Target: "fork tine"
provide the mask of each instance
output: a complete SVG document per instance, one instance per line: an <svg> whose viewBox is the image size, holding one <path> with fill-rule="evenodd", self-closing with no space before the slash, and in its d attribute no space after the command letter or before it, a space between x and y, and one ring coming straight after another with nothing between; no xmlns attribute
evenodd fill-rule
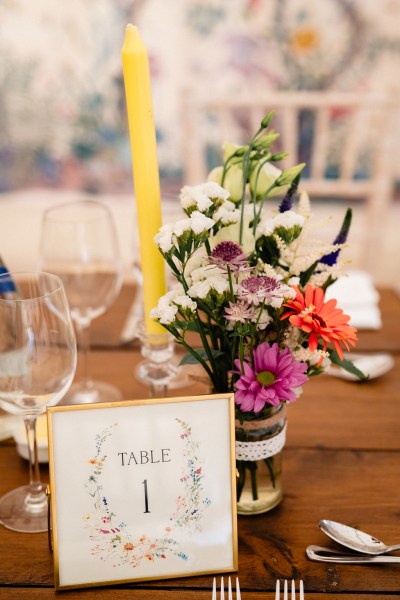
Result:
<svg viewBox="0 0 400 600"><path fill-rule="evenodd" d="M279 578L276 582L276 589L275 596L275 600L279 600L280 598L280 582Z"/></svg>
<svg viewBox="0 0 400 600"><path fill-rule="evenodd" d="M216 585L216 579L214 576L213 581L213 585L212 596L212 600L217 600Z"/></svg>
<svg viewBox="0 0 400 600"><path fill-rule="evenodd" d="M232 592L231 577L229 577L228 582L228 600L232 600Z"/></svg>
<svg viewBox="0 0 400 600"><path fill-rule="evenodd" d="M288 600L288 580L285 579L284 582L284 600Z"/></svg>
<svg viewBox="0 0 400 600"><path fill-rule="evenodd" d="M236 600L241 600L241 596L240 592L239 581L238 577L236 577Z"/></svg>
<svg viewBox="0 0 400 600"><path fill-rule="evenodd" d="M225 578L221 577L221 583L220 596L220 600L224 600L224 579Z"/></svg>
<svg viewBox="0 0 400 600"><path fill-rule="evenodd" d="M304 587L303 580L299 580L298 600L304 600ZM288 580L284 579L283 582L283 600L288 600ZM291 600L296 600L296 581L292 578L291 585ZM275 600L280 600L280 581L279 578L276 582Z"/></svg>

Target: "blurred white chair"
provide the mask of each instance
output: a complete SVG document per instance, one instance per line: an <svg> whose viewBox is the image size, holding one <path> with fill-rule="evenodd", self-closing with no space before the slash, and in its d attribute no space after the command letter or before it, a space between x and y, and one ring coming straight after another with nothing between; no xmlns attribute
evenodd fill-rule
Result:
<svg viewBox="0 0 400 600"><path fill-rule="evenodd" d="M245 143L258 128L263 117L271 110L276 109L276 114L270 126L282 135L273 147L275 151L286 151L290 154L282 163L286 167L305 161L307 165L302 177L301 187L307 191L311 198L330 199L362 200L365 207L365 233L362 252L364 266L372 272L380 231L392 197L394 181L393 176L393 118L395 105L393 100L383 95L326 91L291 91L287 92L274 92L250 96L245 94L220 97L209 94L206 98L187 91L184 96L183 121L185 183L194 184L203 181L211 167L221 163L217 154L223 141Z"/></svg>

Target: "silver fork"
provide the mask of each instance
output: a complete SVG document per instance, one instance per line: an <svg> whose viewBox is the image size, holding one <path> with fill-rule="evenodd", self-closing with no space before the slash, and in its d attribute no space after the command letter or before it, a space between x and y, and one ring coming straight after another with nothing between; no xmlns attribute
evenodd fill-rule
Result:
<svg viewBox="0 0 400 600"><path fill-rule="evenodd" d="M231 577L229 577L228 582L228 600L233 600L232 591ZM217 600L216 578L214 576L213 583L212 600ZM241 600L240 589L239 584L239 580L240 579L236 578L236 600ZM224 600L225 595L224 590L224 581L223 577L221 577L220 600Z"/></svg>
<svg viewBox="0 0 400 600"><path fill-rule="evenodd" d="M304 600L304 589L303 582L301 579L299 582L299 592L298 596L299 600ZM288 580L284 580L283 593L283 600L288 600ZM291 600L296 600L295 584L295 580L292 580L291 585ZM276 589L275 600L280 600L280 580L277 580L276 585Z"/></svg>

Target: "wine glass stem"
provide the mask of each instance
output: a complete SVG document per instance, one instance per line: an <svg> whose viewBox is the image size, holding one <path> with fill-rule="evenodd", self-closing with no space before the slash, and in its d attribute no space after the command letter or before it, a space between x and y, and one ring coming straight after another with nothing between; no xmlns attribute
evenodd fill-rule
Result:
<svg viewBox="0 0 400 600"><path fill-rule="evenodd" d="M47 502L47 500L44 487L40 480L40 476L38 454L37 445L36 424L37 420L36 416L26 416L24 420L28 444L29 470L29 493L25 500L25 504L28 509L33 512L42 511Z"/></svg>
<svg viewBox="0 0 400 600"><path fill-rule="evenodd" d="M78 340L78 344L80 355L80 369L81 375L80 379L84 388L88 388L91 387L91 380L88 374L88 357L90 346L90 321L75 321L76 327Z"/></svg>

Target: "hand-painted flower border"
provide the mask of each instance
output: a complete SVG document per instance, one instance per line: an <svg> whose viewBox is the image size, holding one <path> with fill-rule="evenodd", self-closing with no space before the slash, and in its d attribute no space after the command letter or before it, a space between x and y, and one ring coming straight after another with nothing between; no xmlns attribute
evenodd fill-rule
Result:
<svg viewBox="0 0 400 600"><path fill-rule="evenodd" d="M134 536L130 531L128 525L114 513L108 503L103 487L101 477L108 456L103 453L103 446L112 433L116 423L104 429L101 433L96 435L96 455L88 460L92 470L84 486L93 500L93 511L83 516L91 543L91 554L102 560L113 560L113 567L128 564L132 567L138 567L145 561L154 562L158 559L166 559L172 555L186 561L189 557L180 547L173 534L176 528L185 528L192 534L201 531L201 523L206 508L211 504L211 500L205 495L202 483L205 476L199 452L199 442L193 440L191 427L183 420L176 418L175 420L181 428L180 439L184 442L183 455L187 461L180 480L184 491L176 498L176 508L160 535L155 538L150 538L145 534Z"/></svg>

